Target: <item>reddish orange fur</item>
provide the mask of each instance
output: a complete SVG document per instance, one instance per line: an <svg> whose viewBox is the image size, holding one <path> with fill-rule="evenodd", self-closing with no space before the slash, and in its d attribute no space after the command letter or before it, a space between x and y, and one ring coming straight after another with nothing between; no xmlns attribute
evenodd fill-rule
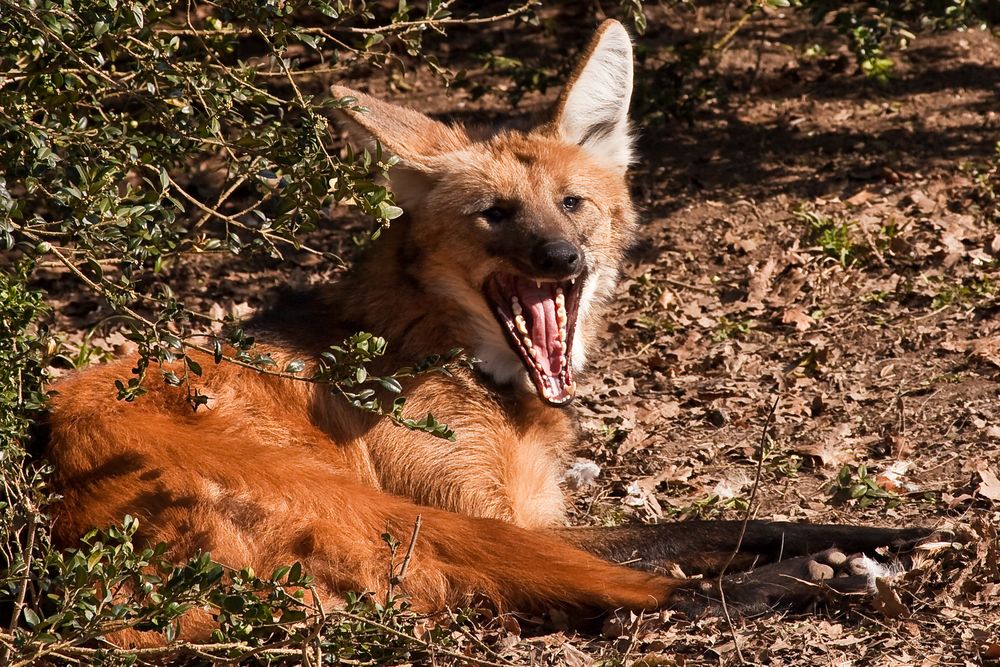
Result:
<svg viewBox="0 0 1000 667"><path fill-rule="evenodd" d="M130 375L131 358L88 370L59 383L52 407L49 458L56 470L52 485L64 496L54 528L57 542L71 544L89 529L118 521L126 513L138 516L142 540L168 543L176 560L207 550L222 564L265 572L298 560L317 578L321 595L333 602L345 591L386 591L388 551L380 536L385 530L405 540L419 514L423 524L403 588L420 609L436 609L485 594L505 609L542 610L554 606L592 610L657 608L679 582L613 565L550 536L545 529L563 525L563 499L557 483L560 457L576 436L571 413L547 406L516 377L511 384L474 371L420 377L405 384L408 415L432 413L459 433L455 443L398 428L351 408L321 386L280 379L202 357L203 377L195 380L196 389L212 398L208 408L193 413L181 390L147 379L148 393L132 403L113 400L113 380ZM457 346L475 352L484 337L500 335L479 290L488 273L508 266L503 255L488 251L485 232L474 222L477 202L489 194L520 202L534 231L580 238L602 272L595 274L594 307L580 316L580 356L593 341L600 301L606 297L634 225L625 178L579 146L562 142L549 124L532 133L501 132L474 143L466 130L446 127L422 115L339 88L373 109L370 115L344 113L357 135L372 134L404 159L393 180L409 216L392 227L350 279L327 289L313 304L290 309L286 326L263 326L262 344L278 362L308 357L361 327L384 336L393 344L384 366L391 369ZM559 213L554 202L569 190L586 198L586 207L572 219ZM203 614L184 625L187 636L202 636L209 626Z"/></svg>

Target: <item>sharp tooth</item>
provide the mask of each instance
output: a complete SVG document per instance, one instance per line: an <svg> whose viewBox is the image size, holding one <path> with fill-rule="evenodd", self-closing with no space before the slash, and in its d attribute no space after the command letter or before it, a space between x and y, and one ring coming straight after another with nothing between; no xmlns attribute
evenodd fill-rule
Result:
<svg viewBox="0 0 1000 667"><path fill-rule="evenodd" d="M518 314L515 317L515 323L518 330L523 335L527 336L528 332L526 325L526 320L522 315Z"/></svg>
<svg viewBox="0 0 1000 667"><path fill-rule="evenodd" d="M565 308L565 297L561 289L557 289L556 293L555 302L558 307Z"/></svg>
<svg viewBox="0 0 1000 667"><path fill-rule="evenodd" d="M573 278L569 280L571 281L570 282L571 286L574 285L575 285L576 280L577 279Z"/></svg>
<svg viewBox="0 0 1000 667"><path fill-rule="evenodd" d="M539 280L535 280L536 286L536 287L540 289L541 287L541 281Z"/></svg>

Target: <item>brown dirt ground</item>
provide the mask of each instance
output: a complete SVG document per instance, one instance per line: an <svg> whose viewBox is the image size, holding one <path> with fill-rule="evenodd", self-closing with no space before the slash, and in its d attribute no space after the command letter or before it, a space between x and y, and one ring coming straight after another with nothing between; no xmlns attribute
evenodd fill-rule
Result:
<svg viewBox="0 0 1000 667"><path fill-rule="evenodd" d="M698 109L692 121L640 128L642 157L633 182L644 223L608 323L603 354L583 383L580 411L587 435L577 454L603 469L595 483L575 492L574 522L594 524L671 520L697 516L741 518L757 466L758 446L770 404L779 401L752 515L827 522L951 525L964 545L945 549L896 580L878 598L835 602L815 614L727 622L713 619L692 622L667 614L610 624L602 638L543 632L519 636L493 622L481 630L492 651L481 656L521 664L739 664L739 660L776 665L978 665L1000 658L1000 549L996 529L1000 515L1000 456L1000 274L1000 232L976 183L1000 138L1000 43L984 32L925 35L899 57L894 81L883 88L860 79L839 52L813 59L801 56L813 29L775 14L747 26L723 57L718 70L719 99ZM293 253L281 261L203 260L169 273L170 283L196 310L249 313L266 303L264 287L313 284L334 279L339 270L312 255ZM403 79L408 91L388 96L455 118L483 106L491 116L505 105L495 98L474 102L419 73ZM77 293L70 279L53 272L42 281L61 305L57 320L72 344L107 315L103 305ZM841 468L861 463L899 496L870 503L835 502L831 489ZM350 258L366 223L335 211L331 225L314 234L309 244ZM845 228L854 248L846 266L824 249L799 210ZM672 30L652 17L649 33L637 41L652 51L668 46ZM124 342L110 324L99 326L91 343L108 350ZM552 93L528 97L517 113L539 109ZM357 81L379 91L380 81Z"/></svg>

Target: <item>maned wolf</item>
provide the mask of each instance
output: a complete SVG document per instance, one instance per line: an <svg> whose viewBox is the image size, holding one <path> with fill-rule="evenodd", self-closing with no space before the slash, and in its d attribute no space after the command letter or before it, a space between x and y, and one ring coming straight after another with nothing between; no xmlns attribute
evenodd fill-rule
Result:
<svg viewBox="0 0 1000 667"><path fill-rule="evenodd" d="M60 383L52 405L48 460L55 466L54 488L63 495L55 526L56 540L68 546L89 530L135 514L144 542L168 542L177 561L207 550L220 563L266 572L299 560L316 578L319 594L334 605L346 591L385 591L389 584L384 532L406 539L420 515L422 525L402 587L417 608L431 611L484 595L501 609L540 612L559 607L582 619L616 609L648 610L670 607L701 615L719 610L718 591L708 580L658 575L673 563L689 574L719 572L738 545L740 522L703 522L601 529L564 527L564 501L559 485L561 456L578 438L573 414L574 376L592 352L601 309L612 291L636 222L625 175L633 155L627 114L632 85L632 47L623 25L609 20L599 28L547 123L531 131L472 131L336 86L332 93L363 105L339 112L356 145L380 144L400 159L390 183L407 215L392 226L348 279L292 303L257 324L258 338L277 362L311 357L361 328L386 336L392 347L387 370L459 346L481 360L472 370L414 377L403 385L413 415L432 413L458 432L455 443L397 427L350 407L320 386L275 377L205 358L197 389L213 398L210 408L192 412L183 390L149 382L148 394L131 404L108 396L114 379L128 374L132 359L90 369ZM726 577L722 585L731 610L746 611L809 604L822 592L808 580L825 579L837 590L864 590L864 551L919 539L926 531L750 521L732 569L754 570ZM208 616L181 624L185 637L205 636Z"/></svg>

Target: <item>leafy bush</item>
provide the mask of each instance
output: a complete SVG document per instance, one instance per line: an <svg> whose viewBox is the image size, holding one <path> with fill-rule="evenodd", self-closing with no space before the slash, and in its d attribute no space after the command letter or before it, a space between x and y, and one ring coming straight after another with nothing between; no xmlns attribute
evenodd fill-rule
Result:
<svg viewBox="0 0 1000 667"><path fill-rule="evenodd" d="M0 244L5 250L0 278L0 427L0 467L3 473L1 595L8 605L10 632L0 635L5 664L31 664L44 656L92 656L94 650L80 646L113 630L127 627L163 631L169 639L183 610L207 604L220 610L222 655L232 655L275 641L303 640L301 623L310 613L287 589L305 590L307 580L298 568L261 580L248 573L226 573L206 555L178 568L165 561L165 546L133 547L134 520L88 537L78 549L58 553L47 542L44 471L31 464L25 448L30 426L43 406L46 368L62 349L47 329L43 293L30 285L37 261L53 261L110 305L141 354L133 376L117 381L118 399L139 400L148 381L181 385L203 371L191 351L210 353L217 363L237 363L267 372L323 384L359 408L382 414L403 426L450 438L450 430L431 416L404 417L402 396L386 407L376 397L375 386L399 394L398 377L437 370L455 362L456 353L424 360L387 377L370 374L365 367L384 353L386 341L369 333L359 333L315 359L293 362L281 369L236 325L222 338L201 338L212 318L185 308L162 277L201 252L275 256L305 247L303 239L331 205L344 202L372 220L372 236L402 213L378 179L394 162L380 152L340 153L328 113L355 100L330 98L327 85L350 67L386 67L405 58L436 66L432 56L422 54L423 39L450 27L526 16L533 3L522 2L466 18L452 16L449 2L433 2L419 11L402 2L390 10L380 3L311 0L297 3L228 1L208 6L147 0L0 0L0 198ZM324 623L317 637L373 632L367 616ZM381 611L360 597L352 607L360 614L375 613L382 625L414 622L403 606ZM192 176L204 164L212 165L216 181L208 190ZM156 372L160 362L182 361L185 372ZM402 633L404 646L422 646L411 633ZM189 396L194 409L206 400L193 390ZM382 650L395 645L382 627ZM331 263L340 258L316 250Z"/></svg>

